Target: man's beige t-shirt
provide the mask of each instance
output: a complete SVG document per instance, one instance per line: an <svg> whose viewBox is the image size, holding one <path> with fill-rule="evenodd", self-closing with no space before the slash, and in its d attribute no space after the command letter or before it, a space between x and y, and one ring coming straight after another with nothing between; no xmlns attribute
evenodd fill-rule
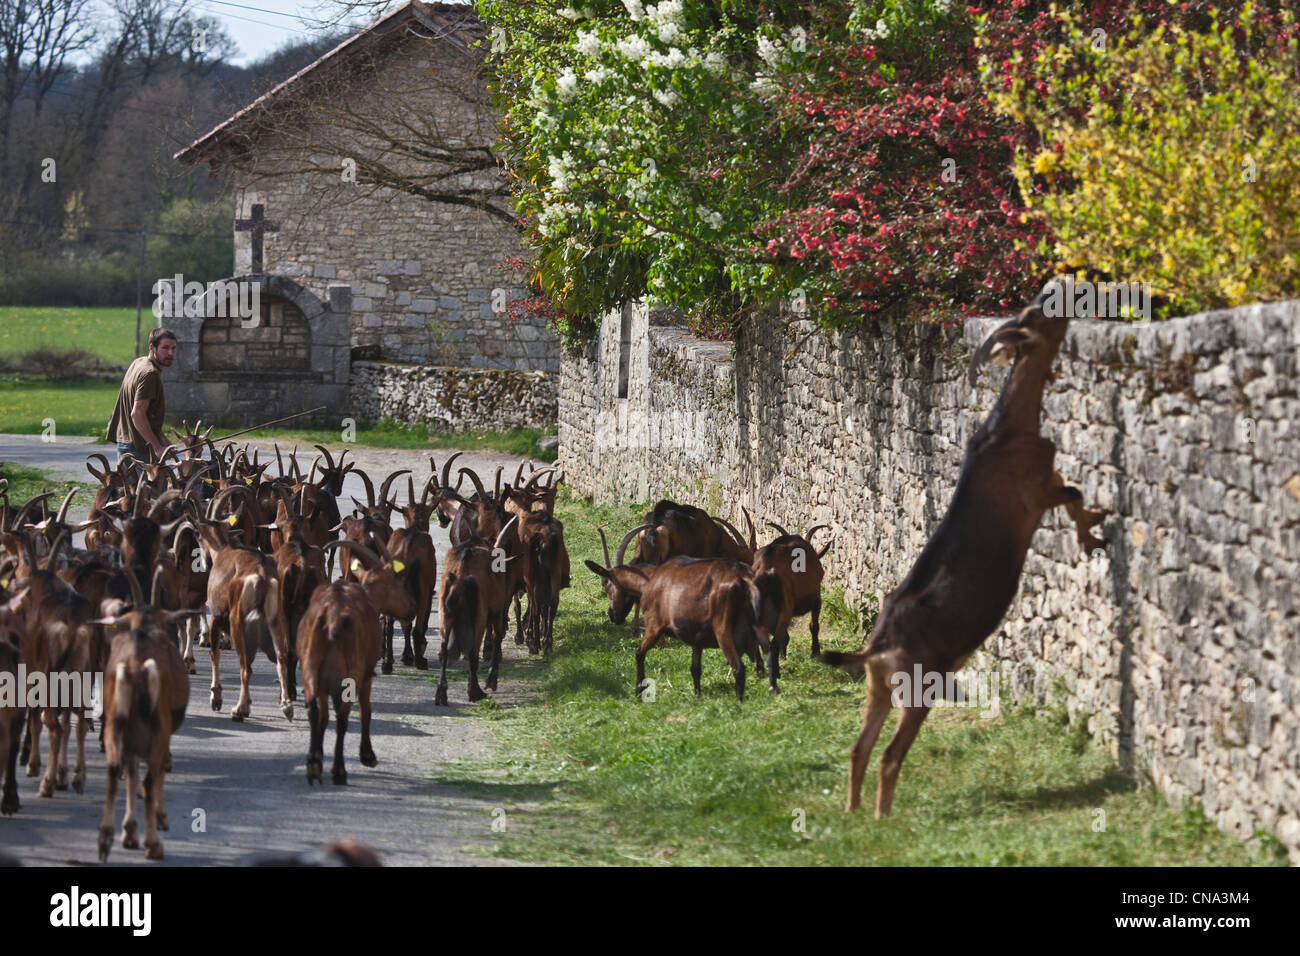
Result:
<svg viewBox="0 0 1300 956"><path fill-rule="evenodd" d="M135 446L138 457L148 460L150 445L131 420L131 412L135 402L145 400L149 402L145 416L155 435L161 440L165 408L161 371L146 355L135 359L126 372L112 417L107 430L109 439L119 443L129 443Z"/></svg>

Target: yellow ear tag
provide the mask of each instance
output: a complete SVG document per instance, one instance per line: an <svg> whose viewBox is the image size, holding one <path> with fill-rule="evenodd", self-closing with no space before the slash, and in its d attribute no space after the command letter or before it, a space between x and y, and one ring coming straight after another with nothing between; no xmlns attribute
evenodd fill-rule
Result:
<svg viewBox="0 0 1300 956"><path fill-rule="evenodd" d="M351 562L349 566L352 572L358 572L361 568L361 564L359 559L354 558Z"/></svg>
<svg viewBox="0 0 1300 956"><path fill-rule="evenodd" d="M9 578L5 578L0 580L0 588L8 589L9 584Z"/></svg>
<svg viewBox="0 0 1300 956"><path fill-rule="evenodd" d="M394 572L398 573L402 572L405 568L405 564L399 560L395 560L393 563Z"/></svg>
<svg viewBox="0 0 1300 956"><path fill-rule="evenodd" d="M247 485L251 485L252 481L253 480L249 477L245 477L243 482Z"/></svg>
<svg viewBox="0 0 1300 956"><path fill-rule="evenodd" d="M213 484L214 480L210 478L202 478L203 483L209 485Z"/></svg>
<svg viewBox="0 0 1300 956"><path fill-rule="evenodd" d="M235 515L231 515L227 517L227 522L229 526L234 527L238 522L238 517Z"/></svg>

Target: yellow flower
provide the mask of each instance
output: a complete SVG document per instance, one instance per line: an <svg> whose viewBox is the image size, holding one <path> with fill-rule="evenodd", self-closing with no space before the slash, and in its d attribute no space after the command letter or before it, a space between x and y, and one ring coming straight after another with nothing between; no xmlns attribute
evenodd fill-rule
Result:
<svg viewBox="0 0 1300 956"><path fill-rule="evenodd" d="M1059 167L1059 159L1056 154L1050 151L1044 151L1036 156L1033 161L1033 171L1037 174L1047 175L1052 173Z"/></svg>

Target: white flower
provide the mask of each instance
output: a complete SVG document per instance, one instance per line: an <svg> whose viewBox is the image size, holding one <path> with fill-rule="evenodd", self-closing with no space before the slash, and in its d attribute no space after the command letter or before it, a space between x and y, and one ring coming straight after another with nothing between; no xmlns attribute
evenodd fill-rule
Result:
<svg viewBox="0 0 1300 956"><path fill-rule="evenodd" d="M577 92L578 78L571 69L566 68L557 80L557 95L562 102L567 102L572 100L576 96Z"/></svg>
<svg viewBox="0 0 1300 956"><path fill-rule="evenodd" d="M680 49L673 47L665 54L661 54L657 52L652 52L647 59L650 64L656 66L662 66L671 69L677 69L687 62L686 56Z"/></svg>
<svg viewBox="0 0 1300 956"><path fill-rule="evenodd" d="M609 75L609 71L603 67L597 67L587 71L584 75L584 79L594 85L598 85L606 79Z"/></svg>
<svg viewBox="0 0 1300 956"><path fill-rule="evenodd" d="M537 114L534 120L535 125L541 130L548 131L554 128L557 121L555 117L545 110L541 110Z"/></svg>
<svg viewBox="0 0 1300 956"><path fill-rule="evenodd" d="M670 90L654 90L653 95L656 100L666 107L672 107L679 99L677 92Z"/></svg>
<svg viewBox="0 0 1300 956"><path fill-rule="evenodd" d="M619 41L617 45L618 52L628 60L638 62L645 58L650 52L649 42L642 37L634 35Z"/></svg>
<svg viewBox="0 0 1300 956"><path fill-rule="evenodd" d="M623 3L631 19L635 22L641 20L644 15L644 11L640 0L622 0Z"/></svg>
<svg viewBox="0 0 1300 956"><path fill-rule="evenodd" d="M935 6L938 11L945 14L951 11L951 0L936 0Z"/></svg>
<svg viewBox="0 0 1300 956"><path fill-rule="evenodd" d="M584 55L593 59L598 57L602 48L601 42L598 36L593 32L587 32L579 30L578 33L578 39L576 45L576 49Z"/></svg>
<svg viewBox="0 0 1300 956"><path fill-rule="evenodd" d="M698 217L713 229L717 229L721 227L723 221L721 213L709 209L699 204L695 210Z"/></svg>
<svg viewBox="0 0 1300 956"><path fill-rule="evenodd" d="M570 151L564 151L560 157L552 156L548 162L548 174L552 181L554 189L557 193L563 193L568 189L573 168L573 159Z"/></svg>
<svg viewBox="0 0 1300 956"><path fill-rule="evenodd" d="M577 11L570 7L566 7L559 10L557 14L566 19L575 21L581 18L582 15Z"/></svg>
<svg viewBox="0 0 1300 956"><path fill-rule="evenodd" d="M889 30L888 26L883 19L877 21L874 29L867 29L864 33L865 38L869 40L886 39L889 35Z"/></svg>
<svg viewBox="0 0 1300 956"><path fill-rule="evenodd" d="M679 37L681 32L679 27L676 23L668 22L660 25L658 29L658 36L661 42L668 44L672 43Z"/></svg>
<svg viewBox="0 0 1300 956"><path fill-rule="evenodd" d="M781 61L784 51L780 41L775 41L761 34L758 38L758 52L760 57L769 67L774 69L778 67Z"/></svg>
<svg viewBox="0 0 1300 956"><path fill-rule="evenodd" d="M725 55L719 51L711 51L704 58L703 64L706 70L716 76L723 75L727 69L727 63Z"/></svg>
<svg viewBox="0 0 1300 956"><path fill-rule="evenodd" d="M750 85L751 90L761 96L770 96L780 92L780 87L771 77L763 76L758 76ZM737 106L734 111L739 113L739 107Z"/></svg>

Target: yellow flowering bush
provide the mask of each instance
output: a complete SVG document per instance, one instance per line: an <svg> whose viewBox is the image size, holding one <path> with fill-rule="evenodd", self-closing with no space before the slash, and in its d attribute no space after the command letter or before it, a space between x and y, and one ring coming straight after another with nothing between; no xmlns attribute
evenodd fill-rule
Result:
<svg viewBox="0 0 1300 956"><path fill-rule="evenodd" d="M1300 296L1300 55L1295 18L1287 12L1262 12L1247 5L1230 21L1211 13L1208 28L1196 31L1174 22L1151 29L1135 20L1127 35L1109 39L1061 14L1063 40L1042 50L1014 82L994 82L1000 75L986 68L991 97L1003 112L1038 129L1044 141L1039 151L1018 150L1013 168L1030 215L1042 216L1055 240L1037 251L1057 256L1059 269L1096 269L1119 281L1150 282L1152 291L1180 311L1196 311Z"/></svg>

